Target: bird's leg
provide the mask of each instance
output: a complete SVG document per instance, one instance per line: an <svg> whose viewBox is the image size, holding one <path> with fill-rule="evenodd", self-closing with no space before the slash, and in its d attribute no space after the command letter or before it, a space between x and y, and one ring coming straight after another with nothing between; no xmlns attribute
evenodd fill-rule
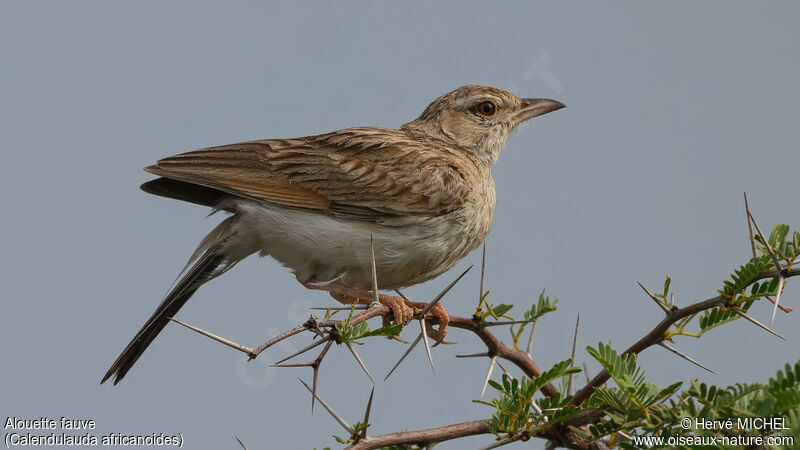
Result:
<svg viewBox="0 0 800 450"><path fill-rule="evenodd" d="M414 318L415 312L424 309L428 303L407 301L400 297L378 293L378 301L391 309L393 314L395 323L400 323L404 325ZM450 318L441 303L437 303L426 316L425 324L428 335L435 341L434 345L438 345L442 343L447 332L447 326ZM359 291L344 287L344 291L334 290L328 291L333 298L340 302L345 304L360 303L369 303L364 298L371 298L375 295L366 291ZM431 323L439 325L438 331L431 326ZM388 321L385 321L384 325L388 325Z"/></svg>
<svg viewBox="0 0 800 450"><path fill-rule="evenodd" d="M374 294L364 290L360 290L337 284L323 285L304 283L307 288L325 290L335 299L343 304L369 304L374 296ZM394 317L394 322L405 325L412 319L414 315L413 305L406 305L402 298L378 293L378 301L382 304L390 308Z"/></svg>
<svg viewBox="0 0 800 450"><path fill-rule="evenodd" d="M402 298L382 294L378 294L378 302L391 309L394 318L394 322L404 325L411 321L414 315L414 310L405 304ZM353 296L337 292L329 291L330 295L339 302L345 304L366 304L370 301L365 301L362 296Z"/></svg>
<svg viewBox="0 0 800 450"><path fill-rule="evenodd" d="M301 282L306 288L326 291L335 299L343 304L369 304L374 296L371 292L334 284L328 285L322 285L310 282ZM404 301L401 297L378 293L378 302L391 309L395 323L405 325L414 318L415 310L421 310L428 305L423 302ZM428 335L438 344L442 343L446 334L449 317L441 303L437 303L426 316L426 324ZM431 323L439 325L438 331L432 328Z"/></svg>

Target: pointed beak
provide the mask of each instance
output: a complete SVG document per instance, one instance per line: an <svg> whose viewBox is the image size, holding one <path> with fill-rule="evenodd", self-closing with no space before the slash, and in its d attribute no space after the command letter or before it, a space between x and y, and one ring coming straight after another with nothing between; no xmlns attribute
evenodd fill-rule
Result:
<svg viewBox="0 0 800 450"><path fill-rule="evenodd" d="M521 103L520 110L514 117L515 122L518 124L532 118L540 116L566 107L566 105L555 100L540 98L523 98Z"/></svg>

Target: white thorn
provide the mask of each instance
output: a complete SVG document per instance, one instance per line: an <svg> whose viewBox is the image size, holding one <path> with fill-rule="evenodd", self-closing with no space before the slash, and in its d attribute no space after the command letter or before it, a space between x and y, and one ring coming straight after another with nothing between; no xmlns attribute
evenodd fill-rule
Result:
<svg viewBox="0 0 800 450"><path fill-rule="evenodd" d="M757 253L755 239L752 225L751 216L749 208L747 196L745 191L744 196L748 226L749 235L753 257L754 262L757 258Z"/></svg>
<svg viewBox="0 0 800 450"><path fill-rule="evenodd" d="M491 359L490 365L484 382L480 397L481 401L485 393L486 388L488 384L488 382L491 377L495 365L497 361L497 357L495 354Z"/></svg>
<svg viewBox="0 0 800 450"><path fill-rule="evenodd" d="M357 353L351 342L345 342L345 343L347 347L351 352L357 361L360 366L366 374L372 383L374 384L374 381L362 360L358 354Z"/></svg>
<svg viewBox="0 0 800 450"><path fill-rule="evenodd" d="M748 214L751 220L763 242L765 247L774 263L776 271L780 272L783 269L777 257L773 251L771 246L753 217L752 214Z"/></svg>
<svg viewBox="0 0 800 450"><path fill-rule="evenodd" d="M580 315L578 314L576 321L571 358L572 359L571 363L574 367L575 361L577 349L578 333L579 327ZM571 373L568 377L567 395L574 395L574 381L575 373Z"/></svg>
<svg viewBox="0 0 800 450"><path fill-rule="evenodd" d="M428 340L427 331L425 325L424 319L420 319L419 321L421 329L421 332L423 336L423 340L430 365L434 374L436 374L432 358L430 346Z"/></svg>
<svg viewBox="0 0 800 450"><path fill-rule="evenodd" d="M737 309L733 309L738 315L756 325L768 332L781 339L785 341L785 338L778 334L770 328L751 317L745 313Z"/></svg>
<svg viewBox="0 0 800 450"><path fill-rule="evenodd" d="M369 424L369 419L374 393L374 386L373 386L368 402L365 413L363 424L364 426L361 433L361 439L365 439L367 436L366 432Z"/></svg>
<svg viewBox="0 0 800 450"><path fill-rule="evenodd" d="M482 447L481 447L477 450L489 450L493 449L510 444L517 441L509 438L501 440L500 440L486 446Z"/></svg>
<svg viewBox="0 0 800 450"><path fill-rule="evenodd" d="M384 380L385 382L388 378L413 349L419 342L422 338L423 336L421 332L418 336L403 355L386 376Z"/></svg>
<svg viewBox="0 0 800 450"><path fill-rule="evenodd" d="M326 342L331 339L329 337L325 337L318 341L293 354L282 359L276 362L275 364L280 364L284 362L310 350Z"/></svg>
<svg viewBox="0 0 800 450"><path fill-rule="evenodd" d="M472 266L470 266L463 272L452 282L442 291L432 301L428 303L422 311L423 316L429 312L441 299L451 288L471 270Z"/></svg>
<svg viewBox="0 0 800 450"><path fill-rule="evenodd" d="M662 341L657 344L673 353L694 364L713 374L717 374L714 371L706 367L700 363L669 345Z"/></svg>
<svg viewBox="0 0 800 450"><path fill-rule="evenodd" d="M483 353L463 354L457 354L456 357L458 358L462 358L483 357L488 357L491 355L487 352L481 352Z"/></svg>
<svg viewBox="0 0 800 450"><path fill-rule="evenodd" d="M532 358L532 350L537 322L537 320L532 321L532 326L526 350L527 355Z"/></svg>
<svg viewBox="0 0 800 450"><path fill-rule="evenodd" d="M254 350L250 348L229 340L213 334L204 330L182 322L170 317L168 319L177 323L196 332L208 337L230 347L249 355L253 354Z"/></svg>
<svg viewBox="0 0 800 450"><path fill-rule="evenodd" d="M777 293L774 304L771 317L770 326L771 327L773 326L781 295L784 285L785 281L783 276L779 274L778 281L778 286Z"/></svg>
<svg viewBox="0 0 800 450"><path fill-rule="evenodd" d="M373 236L371 233L370 237L371 253L371 266L372 274L373 296L373 303L377 303L379 302L376 264L374 248L373 240Z"/></svg>
<svg viewBox="0 0 800 450"><path fill-rule="evenodd" d="M668 307L663 303L653 294L646 288L643 285L643 284L637 281L637 283L647 294L666 314L670 314L670 311Z"/></svg>
<svg viewBox="0 0 800 450"><path fill-rule="evenodd" d="M241 446L244 450L248 450L244 443L238 438L239 437L234 436L237 441Z"/></svg>
<svg viewBox="0 0 800 450"><path fill-rule="evenodd" d="M331 415L346 431L352 435L355 431L353 427L345 421L342 417L335 413L329 405L305 383L302 379L298 378L298 379L305 387L323 406Z"/></svg>

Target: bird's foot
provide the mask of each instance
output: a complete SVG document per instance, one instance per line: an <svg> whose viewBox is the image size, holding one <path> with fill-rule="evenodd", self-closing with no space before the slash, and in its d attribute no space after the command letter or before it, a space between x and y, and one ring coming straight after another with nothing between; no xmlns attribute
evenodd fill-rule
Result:
<svg viewBox="0 0 800 450"><path fill-rule="evenodd" d="M441 303L436 303L425 316L425 325L428 336L435 340L434 346L444 343L451 344L443 339L446 337L449 320L449 316L445 309ZM405 306L411 308L415 311L414 318L421 318L419 315L423 309L427 306L428 303L407 301L403 300ZM438 329L434 329L432 325L438 325ZM400 297L391 297L401 301Z"/></svg>
<svg viewBox="0 0 800 450"><path fill-rule="evenodd" d="M389 308L392 313L394 323L404 326L414 318L415 311L410 301L409 304L399 297L382 294L378 294L378 302L383 305ZM337 288L335 289L329 289L329 294L335 299L343 304L366 304L371 303L366 300L374 296L367 292L361 292L346 288ZM391 324L387 317L384 317L384 326Z"/></svg>
<svg viewBox="0 0 800 450"><path fill-rule="evenodd" d="M379 302L390 309L392 311L393 321L396 324L401 324L403 327L413 319L415 312L413 307L406 304L406 303L402 298L379 293ZM384 326L389 325L388 317L384 317Z"/></svg>
<svg viewBox="0 0 800 450"><path fill-rule="evenodd" d="M392 322L404 326L412 320L426 307L427 303L407 301L400 297L383 294L378 294L378 302L391 310L393 318L391 322L384 316L384 327ZM449 322L449 317L441 303L437 303L426 315L425 319L426 333L435 341L435 345L451 343L444 340ZM327 290L332 297L341 303L346 304L360 303L361 304L368 303L368 299L374 298L374 294L366 291L362 291L342 286L319 286L308 283L303 283L307 288ZM434 329L432 325L438 325L438 329Z"/></svg>

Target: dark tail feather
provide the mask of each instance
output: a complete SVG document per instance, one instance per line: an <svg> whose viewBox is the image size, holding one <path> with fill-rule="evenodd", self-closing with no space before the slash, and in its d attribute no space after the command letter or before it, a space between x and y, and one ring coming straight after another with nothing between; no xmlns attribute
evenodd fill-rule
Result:
<svg viewBox="0 0 800 450"><path fill-rule="evenodd" d="M220 274L220 266L223 266L223 271L231 267L225 267L227 257L217 254L217 248L210 248L204 252L170 292L141 329L122 352L104 376L101 383L113 376L115 385L124 378L126 374L169 321L188 300L202 284Z"/></svg>
<svg viewBox="0 0 800 450"><path fill-rule="evenodd" d="M141 185L142 190L151 194L180 200L210 207L215 207L227 194L221 191L211 188L177 180L162 177L147 182Z"/></svg>

